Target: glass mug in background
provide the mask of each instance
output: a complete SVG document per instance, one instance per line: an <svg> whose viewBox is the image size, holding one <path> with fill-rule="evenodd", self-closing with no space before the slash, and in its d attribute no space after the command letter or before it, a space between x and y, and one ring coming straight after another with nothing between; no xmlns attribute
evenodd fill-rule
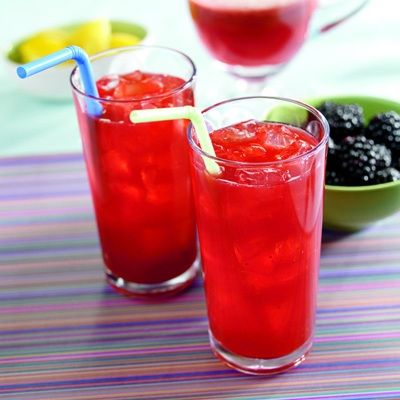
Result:
<svg viewBox="0 0 400 400"><path fill-rule="evenodd" d="M150 123L135 125L129 121L129 112L135 109L193 105L193 88L196 71L194 64L189 57L172 49L153 46L137 46L106 51L91 58L95 78L98 82L99 98L89 98L82 90L78 68L72 72L71 81L95 212L107 279L114 288L126 294L145 296L155 295L177 291L189 285L196 275L198 268L196 233L189 169L189 156L186 136L187 122L183 120ZM88 112L87 103L94 100L102 106L102 115L95 117Z"/></svg>
<svg viewBox="0 0 400 400"><path fill-rule="evenodd" d="M250 374L266 374L282 371L301 362L311 347L313 338L322 226L323 197L326 151L329 128L325 118L316 110L302 103L284 99L263 97L250 97L225 101L203 111L210 132L244 121L269 121L285 124L283 130L301 128L301 132L314 146L288 138L285 134L268 139L270 151L288 151L293 143L300 148L307 144L306 153L286 153L289 158L271 162L234 161L211 156L199 148L194 130L189 129L193 175L193 184L203 269L211 346L215 354L231 367ZM231 140L229 131L223 134L223 140L237 141L233 152L248 152L255 159L264 151L258 143L247 146L253 134L251 130L237 133L237 127ZM212 175L206 169L204 161L207 158L217 163L222 171L220 175ZM215 150L221 145L214 142Z"/></svg>
<svg viewBox="0 0 400 400"><path fill-rule="evenodd" d="M259 81L258 89L263 85L266 78L276 73L291 60L301 47L309 35L325 31L345 20L359 10L369 0L217 0L189 0L190 12L196 28L203 43L210 53L223 67L226 71L240 78L247 79L249 84L251 80Z"/></svg>

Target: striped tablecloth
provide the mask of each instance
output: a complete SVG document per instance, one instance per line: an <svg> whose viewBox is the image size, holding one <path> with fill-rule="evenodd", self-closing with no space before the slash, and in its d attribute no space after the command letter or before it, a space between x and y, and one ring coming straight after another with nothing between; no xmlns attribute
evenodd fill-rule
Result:
<svg viewBox="0 0 400 400"><path fill-rule="evenodd" d="M99 247L83 162L79 154L0 159L0 399L307 399L400 399L400 215L390 218L363 232L345 236L325 231L321 268L316 340L312 353L299 368L269 378L245 376L227 368L214 358L209 349L203 292L200 280L184 294L159 303L147 303L122 297L109 289L103 279Z"/></svg>

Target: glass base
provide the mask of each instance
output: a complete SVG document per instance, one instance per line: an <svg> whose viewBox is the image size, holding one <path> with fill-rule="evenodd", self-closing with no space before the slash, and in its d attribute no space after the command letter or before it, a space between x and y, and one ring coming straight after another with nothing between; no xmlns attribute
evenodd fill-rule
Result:
<svg viewBox="0 0 400 400"><path fill-rule="evenodd" d="M285 65L278 65L254 67L245 67L225 64L221 62L217 61L217 65L223 70L227 72L226 77L220 80L223 84L220 83L219 86L223 86L222 90L225 98L230 97L234 98L252 96L258 96L262 95L275 96L279 94L276 90L271 88L271 79L282 70ZM219 99L220 102L223 99Z"/></svg>
<svg viewBox="0 0 400 400"><path fill-rule="evenodd" d="M144 284L127 281L122 278L115 276L111 271L106 268L105 269L106 278L111 287L118 292L128 296L143 297L154 297L166 295L171 295L183 290L189 286L194 280L200 268L200 263L198 255L192 265L182 274L174 278L164 282L152 284Z"/></svg>
<svg viewBox="0 0 400 400"><path fill-rule="evenodd" d="M243 79L254 80L260 80L264 81L268 77L270 77L278 73L283 69L286 64L268 65L252 67L235 65L230 65L222 63L217 61L217 62L224 70L232 75Z"/></svg>
<svg viewBox="0 0 400 400"><path fill-rule="evenodd" d="M209 332L210 342L212 350L216 356L219 359L228 366L241 372L253 375L262 375L275 374L297 366L304 361L312 346L313 337L309 339L301 347L290 354L282 357L270 359L263 359L244 357L231 352L221 345L221 344L212 334L210 330Z"/></svg>

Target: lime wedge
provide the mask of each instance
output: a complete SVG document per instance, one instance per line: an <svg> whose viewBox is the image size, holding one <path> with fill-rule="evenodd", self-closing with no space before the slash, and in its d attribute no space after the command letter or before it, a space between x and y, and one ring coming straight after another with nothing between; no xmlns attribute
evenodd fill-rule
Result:
<svg viewBox="0 0 400 400"><path fill-rule="evenodd" d="M132 34L124 33L120 32L116 32L111 35L110 46L110 48L115 48L119 47L130 46L138 44L140 42L140 38Z"/></svg>
<svg viewBox="0 0 400 400"><path fill-rule="evenodd" d="M24 42L19 46L19 51L22 64L23 63L27 63L36 59L44 56L48 54L63 49L67 44L67 34L60 30L47 30L39 33L31 37Z"/></svg>
<svg viewBox="0 0 400 400"><path fill-rule="evenodd" d="M74 45L82 47L88 54L93 54L108 49L110 46L111 30L111 26L110 22L106 19L100 19L85 23L80 25L73 31L69 37L68 41L69 45Z"/></svg>

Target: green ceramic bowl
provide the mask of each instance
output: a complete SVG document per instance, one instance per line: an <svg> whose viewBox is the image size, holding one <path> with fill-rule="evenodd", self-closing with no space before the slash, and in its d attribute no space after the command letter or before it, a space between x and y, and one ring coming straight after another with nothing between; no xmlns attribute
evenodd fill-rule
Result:
<svg viewBox="0 0 400 400"><path fill-rule="evenodd" d="M346 231L353 231L361 229L381 219L389 216L400 210L400 181L367 186L354 187L326 185L325 190L324 219L324 226L332 229ZM400 114L400 103L380 98L361 96L343 96L339 97L326 97L306 101L313 106L319 106L323 101L330 100L340 104L344 104L355 103L363 107L367 123L377 113L394 110Z"/></svg>
<svg viewBox="0 0 400 400"><path fill-rule="evenodd" d="M16 84L24 92L37 97L52 99L71 100L71 91L69 83L69 75L73 68L73 64L64 64L56 68L52 68L44 73L39 74L23 80L18 78L16 73L16 69L20 64L20 45L28 38L22 38L7 48L3 60L7 71ZM132 34L140 38L140 44L148 44L152 42L148 31L144 26L131 22L110 20L112 32L119 32ZM60 27L67 31L72 30L80 24L72 24Z"/></svg>

